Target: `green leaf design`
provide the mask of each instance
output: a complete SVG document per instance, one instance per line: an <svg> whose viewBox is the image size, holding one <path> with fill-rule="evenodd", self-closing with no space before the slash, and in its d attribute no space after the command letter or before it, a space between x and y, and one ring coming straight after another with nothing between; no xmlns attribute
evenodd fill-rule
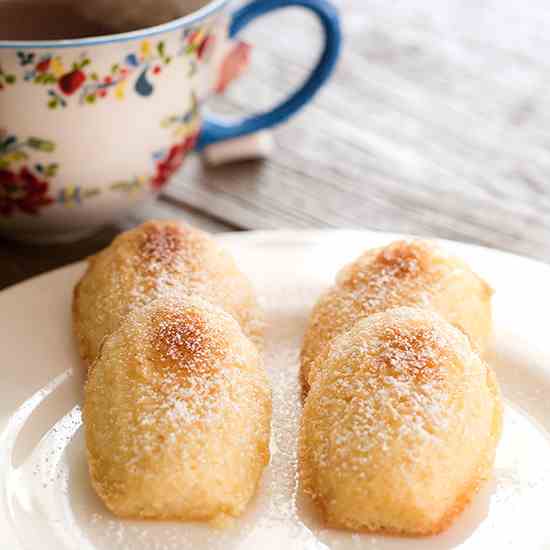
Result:
<svg viewBox="0 0 550 550"><path fill-rule="evenodd" d="M18 161L27 160L28 156L24 151L20 150L19 150L12 153L11 152L11 157L13 161Z"/></svg>
<svg viewBox="0 0 550 550"><path fill-rule="evenodd" d="M95 81L97 81L99 78L98 74L95 72L94 72L90 74L90 78Z"/></svg>
<svg viewBox="0 0 550 550"><path fill-rule="evenodd" d="M0 152L7 150L8 148L13 146L17 144L17 140L16 136L12 135L8 135L4 133L0 133Z"/></svg>
<svg viewBox="0 0 550 550"><path fill-rule="evenodd" d="M11 74L7 74L6 76L5 74L5 82L8 84L13 84L16 82L16 78L15 75Z"/></svg>
<svg viewBox="0 0 550 550"><path fill-rule="evenodd" d="M92 104L96 101L96 96L92 94L90 94L86 96L85 99L86 102Z"/></svg>
<svg viewBox="0 0 550 550"><path fill-rule="evenodd" d="M100 188L87 188L89 189L84 189L81 193L82 197L84 198L88 198L99 194L100 192Z"/></svg>
<svg viewBox="0 0 550 550"><path fill-rule="evenodd" d="M129 192L142 186L138 183L140 182L137 179L129 181L119 181L115 182L110 185L110 189L114 191Z"/></svg>
<svg viewBox="0 0 550 550"><path fill-rule="evenodd" d="M81 69L82 68L89 65L91 62L92 61L88 58L86 58L82 61L81 65Z"/></svg>
<svg viewBox="0 0 550 550"><path fill-rule="evenodd" d="M165 118L161 120L161 127L163 128L167 128L171 126L175 121L176 123L176 117L174 116L168 116L170 117L165 117Z"/></svg>
<svg viewBox="0 0 550 550"><path fill-rule="evenodd" d="M114 64L111 68L111 73L114 74L119 70L119 64L118 63Z"/></svg>
<svg viewBox="0 0 550 550"><path fill-rule="evenodd" d="M169 57L165 57L164 60L165 63L168 64L172 61L172 57L168 56Z"/></svg>
<svg viewBox="0 0 550 550"><path fill-rule="evenodd" d="M192 102L191 111L193 114L193 116L198 116L199 110L199 104L198 99L195 93L192 93L192 97L191 100Z"/></svg>
<svg viewBox="0 0 550 550"><path fill-rule="evenodd" d="M34 137L30 137L27 141L27 145L33 149L39 150L43 152L53 152L55 149L55 145L52 141Z"/></svg>
<svg viewBox="0 0 550 550"><path fill-rule="evenodd" d="M55 109L57 106L57 100L55 99L51 99L48 103L48 108L53 109Z"/></svg>
<svg viewBox="0 0 550 550"><path fill-rule="evenodd" d="M110 185L110 189L115 190L124 190L127 188L128 184L127 182L123 181L117 181L119 182L115 182Z"/></svg>
<svg viewBox="0 0 550 550"><path fill-rule="evenodd" d="M159 53L161 57L163 57L165 52L165 45L164 41L160 41L157 46L158 53Z"/></svg>
<svg viewBox="0 0 550 550"><path fill-rule="evenodd" d="M57 173L59 167L58 163L53 163L47 165L44 170L44 175L49 178L54 177Z"/></svg>

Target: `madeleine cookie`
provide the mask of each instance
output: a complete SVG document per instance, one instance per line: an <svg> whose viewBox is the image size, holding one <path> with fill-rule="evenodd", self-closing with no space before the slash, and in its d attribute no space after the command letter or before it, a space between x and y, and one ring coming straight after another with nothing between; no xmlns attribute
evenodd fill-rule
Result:
<svg viewBox="0 0 550 550"><path fill-rule="evenodd" d="M74 290L73 305L73 324L82 358L89 363L95 359L104 338L118 328L125 316L133 309L168 293L198 295L220 306L236 318L245 333L257 344L261 343L262 320L253 289L245 276L239 271L230 255L205 233L175 221L149 221L134 229L119 235L109 247L89 259L88 269Z"/></svg>
<svg viewBox="0 0 550 550"><path fill-rule="evenodd" d="M335 527L408 535L426 535L439 532L448 526L470 500L480 485L490 474L501 429L501 398L493 372L472 349L466 336L435 313L417 308L398 308L370 316L357 322L350 331L332 340L322 366L306 398L300 431L300 472L304 488L317 502L328 524Z"/></svg>
<svg viewBox="0 0 550 550"><path fill-rule="evenodd" d="M469 336L475 348L481 352L485 349L491 330L491 299L492 289L460 259L446 255L433 244L420 241L407 242L397 241L385 247L367 251L355 261L342 269L337 277L336 284L322 295L313 309L304 338L301 357L303 381L311 385L316 371L315 363L333 337L349 329L359 319L391 308L403 306L418 306L434 310Z"/></svg>
<svg viewBox="0 0 550 550"><path fill-rule="evenodd" d="M268 464L271 414L271 391L257 349L243 333L237 322L223 310L200 299L164 297L130 313L115 332L106 338L99 355L90 370L85 389L84 422L90 476L95 491L113 513L122 517L189 520L222 522L224 518L241 514L255 491L264 467Z"/></svg>

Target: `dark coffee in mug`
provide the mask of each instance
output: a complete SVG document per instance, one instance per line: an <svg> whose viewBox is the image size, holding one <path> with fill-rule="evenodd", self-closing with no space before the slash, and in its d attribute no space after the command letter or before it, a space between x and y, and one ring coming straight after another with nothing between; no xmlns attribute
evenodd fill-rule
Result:
<svg viewBox="0 0 550 550"><path fill-rule="evenodd" d="M134 31L143 28L168 22L193 12L208 2L204 0L97 0L93 1L43 0L0 0L0 40L50 40L82 38Z"/></svg>
<svg viewBox="0 0 550 550"><path fill-rule="evenodd" d="M23 4L17 5L0 5L0 40L49 40L79 38L110 34L117 31L107 24L92 20L85 17L71 6L57 5L27 5Z"/></svg>

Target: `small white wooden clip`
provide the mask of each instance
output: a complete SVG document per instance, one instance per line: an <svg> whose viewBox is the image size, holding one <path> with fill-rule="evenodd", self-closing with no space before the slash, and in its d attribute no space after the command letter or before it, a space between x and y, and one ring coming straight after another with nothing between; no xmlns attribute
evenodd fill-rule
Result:
<svg viewBox="0 0 550 550"><path fill-rule="evenodd" d="M228 163L256 159L263 159L270 156L274 148L274 140L271 132L267 130L263 130L255 133L210 145L204 148L202 155L203 160L210 166L216 166Z"/></svg>

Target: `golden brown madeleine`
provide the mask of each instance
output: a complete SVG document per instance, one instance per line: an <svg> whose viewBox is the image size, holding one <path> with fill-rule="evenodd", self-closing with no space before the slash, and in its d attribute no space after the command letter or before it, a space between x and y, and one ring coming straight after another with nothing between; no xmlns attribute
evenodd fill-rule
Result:
<svg viewBox="0 0 550 550"><path fill-rule="evenodd" d="M90 258L87 271L75 288L73 304L73 323L82 358L89 363L94 360L104 337L116 330L128 312L168 293L198 295L220 306L237 319L246 334L258 345L261 341L263 323L254 292L249 281L238 269L233 259L207 234L176 221L149 221L134 229L119 235L108 248Z"/></svg>
<svg viewBox="0 0 550 550"><path fill-rule="evenodd" d="M315 363L318 357L322 363L322 353L331 339L344 331L349 330L358 319L395 307L408 306L419 306L429 308L437 312L468 335L476 349L484 351L491 332L491 301L492 289L461 260L447 255L432 243L420 241L397 241L385 247L367 251L355 261L342 269L337 277L336 284L322 295L313 309L304 338L301 357L303 381L310 385L316 372Z"/></svg>
<svg viewBox="0 0 550 550"><path fill-rule="evenodd" d="M364 318L331 342L325 361L306 398L300 431L300 472L304 488L318 503L328 524L335 527L409 535L424 535L436 533L446 528L472 498L482 481L490 475L501 428L502 409L499 390L493 372L472 349L466 336L435 313L418 308L398 308Z"/></svg>
<svg viewBox="0 0 550 550"><path fill-rule="evenodd" d="M257 349L243 333L237 322L223 310L200 299L164 297L130 313L115 332L106 338L99 356L90 369L85 391L84 420L89 469L93 487L110 510L120 517L163 518L219 522L226 517L240 515L254 493L263 470L268 462L271 414L271 391Z"/></svg>

